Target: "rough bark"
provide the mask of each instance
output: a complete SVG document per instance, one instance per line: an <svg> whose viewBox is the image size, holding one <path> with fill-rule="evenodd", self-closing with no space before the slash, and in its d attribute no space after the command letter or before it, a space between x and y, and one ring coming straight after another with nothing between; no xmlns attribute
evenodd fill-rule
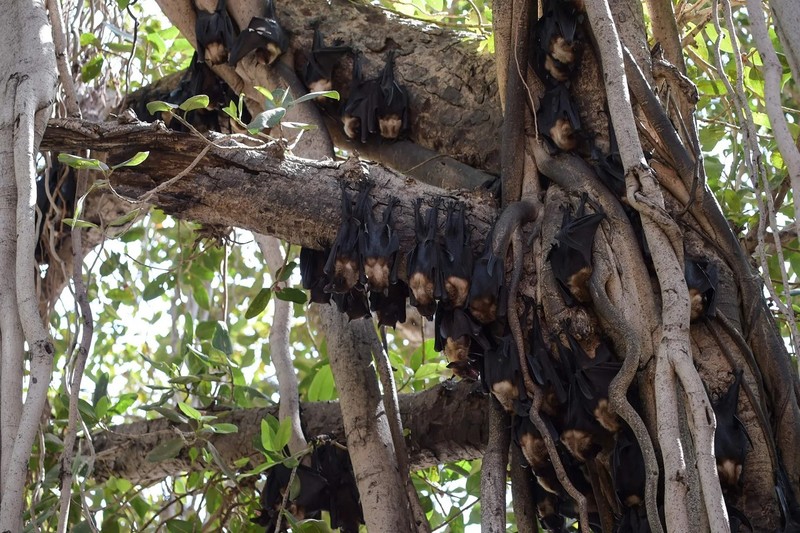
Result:
<svg viewBox="0 0 800 533"><path fill-rule="evenodd" d="M481 457L488 438L486 397L475 390L474 384L448 382L420 393L399 395L401 413L405 427L409 429L408 446L410 468L417 470L448 462ZM166 477L189 471L192 466L186 449L174 459L157 463L150 462L145 458L149 452L161 443L175 436L174 430L190 431L188 426L177 426L166 419L161 418L116 426L92 437L96 453L94 478L101 481L113 476L146 486L159 482ZM225 463L231 464L240 457L250 457L254 466L264 458L252 445L260 430L260 420L267 414L278 415L278 406L269 408L234 411L221 417L220 421L236 424L239 428L239 433L213 436L210 440L219 451ZM307 436L330 434L338 441L347 442L338 402L301 403L302 423Z"/></svg>

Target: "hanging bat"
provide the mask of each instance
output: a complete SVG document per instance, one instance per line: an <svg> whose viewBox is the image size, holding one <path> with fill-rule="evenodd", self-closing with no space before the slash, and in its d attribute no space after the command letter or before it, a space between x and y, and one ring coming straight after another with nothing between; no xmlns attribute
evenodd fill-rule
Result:
<svg viewBox="0 0 800 533"><path fill-rule="evenodd" d="M777 497L783 518L784 527L782 533L788 533L800 531L800 504L797 499L792 488L790 479L784 464L779 449L777 453L776 491Z"/></svg>
<svg viewBox="0 0 800 533"><path fill-rule="evenodd" d="M304 82L310 92L329 91L332 89L332 74L333 70L340 60L347 54L353 52L349 46L342 46L338 43L334 43L334 46L328 47L325 46L321 32L315 28L311 52L304 70L303 76Z"/></svg>
<svg viewBox="0 0 800 533"><path fill-rule="evenodd" d="M441 298L443 283L442 276L440 242L437 237L438 211L440 200L436 199L433 206L427 211L427 217L423 218L421 211L422 199L417 199L414 204L415 218L416 246L408 255L407 261L408 283L411 292L410 297L411 305L417 308L421 315L432 320L436 307L436 300Z"/></svg>
<svg viewBox="0 0 800 533"><path fill-rule="evenodd" d="M324 288L329 282L328 278L324 271L326 262L330 254L330 250L317 250L303 247L300 252L300 265L301 281L303 288L310 291L310 297L309 301L313 303L328 303L330 300L330 293L325 292Z"/></svg>
<svg viewBox="0 0 800 533"><path fill-rule="evenodd" d="M546 90L537 113L537 121L539 132L553 143L557 150L552 151L572 151L576 149L580 140L578 134L581 129L581 121L576 107L570 96L568 88L561 83Z"/></svg>
<svg viewBox="0 0 800 533"><path fill-rule="evenodd" d="M339 448L328 439L316 444L312 453L311 460L312 467L326 480L328 487L329 501L324 508L330 512L331 529L340 528L341 533L358 533L360 524L364 523L363 513L360 503L360 498L350 458L347 450Z"/></svg>
<svg viewBox="0 0 800 533"><path fill-rule="evenodd" d="M577 70L583 47L582 42L578 37L578 24L582 18L574 9L561 2L557 2L545 8L543 17L538 20L533 29L534 65L538 75L548 86L567 82Z"/></svg>
<svg viewBox="0 0 800 533"><path fill-rule="evenodd" d="M589 302L591 298L586 285L592 271L591 258L593 241L598 226L606 215L596 207L597 212L592 214L586 214L587 196L584 192L577 214L573 217L569 208L564 211L562 226L555 236L557 242L549 251L548 256L558 287L567 306L572 307L579 302Z"/></svg>
<svg viewBox="0 0 800 533"><path fill-rule="evenodd" d="M340 184L342 197L342 204L341 208L342 220L324 270L330 281L325 287L325 291L341 294L345 294L352 290L362 277L362 263L359 248L360 235L365 204L368 200L369 186L363 186L357 197L355 209L352 205L352 201L347 191L347 185L343 180Z"/></svg>
<svg viewBox="0 0 800 533"><path fill-rule="evenodd" d="M298 520L310 518L318 518L322 509L326 509L330 498L328 485L324 477L305 465L299 465L295 474L300 486L299 492L295 498L288 501L285 510L289 512ZM281 464L277 464L270 469L261 496L261 513L250 521L267 527L267 531L274 531L279 519L281 522L281 531L286 531L286 525L279 512L283 501L284 495L288 488L291 473L291 469Z"/></svg>
<svg viewBox="0 0 800 533"><path fill-rule="evenodd" d="M690 319L695 320L703 316L712 317L716 316L716 294L719 280L717 266L709 261L701 259L691 259L687 257L685 261L685 278L689 289L690 303Z"/></svg>
<svg viewBox="0 0 800 533"><path fill-rule="evenodd" d="M516 443L520 448L528 464L534 473L544 473L545 469L551 466L548 452L543 438L525 411L530 411L530 400L519 405L519 413L514 419L514 438ZM549 492L558 493L560 484L553 485L547 484L547 478L543 477L539 484ZM558 433L548 418L543 418L554 441L558 439ZM537 478L541 477L537 474Z"/></svg>
<svg viewBox="0 0 800 533"><path fill-rule="evenodd" d="M482 328L463 308L450 308L440 301L436 310L434 323L435 337L434 350L444 353L449 363L447 367L453 370L454 374L463 379L475 380L479 377L480 367L474 355L473 340L481 347L488 347L488 339L483 335Z"/></svg>
<svg viewBox="0 0 800 533"><path fill-rule="evenodd" d="M504 277L504 262L494 254L492 245L493 237L491 231L487 238L482 256L475 262L471 278L469 296L469 308L473 317L483 324L488 324L494 322L498 316L505 316L505 296L503 291Z"/></svg>
<svg viewBox="0 0 800 533"><path fill-rule="evenodd" d="M498 339L497 345L485 352L483 359L483 371L481 375L485 389L495 397L507 412L511 413L515 412L515 402L526 400L525 387L519 362L519 357L516 344L510 335Z"/></svg>
<svg viewBox="0 0 800 533"><path fill-rule="evenodd" d="M61 164L58 160L58 154L53 152L51 156L51 164L50 168L36 177L36 220L37 242L34 254L37 264L48 264L51 250L49 244L50 240L57 246L63 237L69 234L64 227L62 220L73 216L75 206L77 187L77 182L74 170Z"/></svg>
<svg viewBox="0 0 800 533"><path fill-rule="evenodd" d="M212 65L223 64L228 61L228 56L234 45L236 30L226 8L226 0L219 0L215 12L209 12L198 8L195 27L197 43L198 63L202 64L207 62Z"/></svg>
<svg viewBox="0 0 800 533"><path fill-rule="evenodd" d="M374 102L377 121L377 130L374 122L370 122L371 127L370 133L379 132L381 137L385 139L397 139L408 127L408 94L405 88L397 83L394 76L394 51L390 51L380 78L379 89L376 93Z"/></svg>
<svg viewBox="0 0 800 533"><path fill-rule="evenodd" d="M444 286L443 301L451 307L464 307L467 302L473 265L472 251L469 242L468 230L466 224L463 204L452 202L447 205L447 216L445 228L442 265Z"/></svg>
<svg viewBox="0 0 800 533"><path fill-rule="evenodd" d="M615 446L612 453L611 462L611 475L615 491L620 502L627 507L636 507L644 502L646 477L644 460L641 449L630 428L626 426L624 430L617 433Z"/></svg>
<svg viewBox="0 0 800 533"><path fill-rule="evenodd" d="M626 193L625 175L616 137L613 127L609 120L608 131L609 129L609 146L608 153L604 153L602 149L593 142L591 150L591 162L601 182L618 197L625 197Z"/></svg>
<svg viewBox="0 0 800 533"><path fill-rule="evenodd" d="M380 292L371 291L369 297L370 309L376 313L379 326L388 326L396 329L396 323L404 323L406 320L406 302L409 292L407 284L400 279L389 285L387 294Z"/></svg>
<svg viewBox="0 0 800 533"><path fill-rule="evenodd" d="M369 132L375 129L373 125L376 121L374 100L378 88L378 80L365 80L362 72L361 55L356 53L353 63L352 79L348 98L342 109L342 119L345 135L350 139L355 139L359 137L362 143L367 143Z"/></svg>
<svg viewBox="0 0 800 533"><path fill-rule="evenodd" d="M397 256L399 249L399 238L393 227L393 212L399 203L398 199L394 197L390 198L380 221L375 219L372 212L372 202L368 196L364 199L363 214L364 223L360 235L359 246L363 264L361 282L369 287L370 292L379 292L386 295L391 284L397 281Z"/></svg>
<svg viewBox="0 0 800 533"><path fill-rule="evenodd" d="M734 379L726 392L720 395L716 401L712 403L717 423L714 440L715 452L718 473L721 485L724 490L735 488L739 485L742 470L746 455L750 447L749 436L744 425L738 417L737 412L739 392L743 372L741 369L736 371Z"/></svg>
<svg viewBox="0 0 800 533"><path fill-rule="evenodd" d="M555 366L548 347L544 339L538 313L534 310L531 330L529 336L529 351L526 358L531 375L536 383L546 388L546 393L542 407L551 415L555 414L555 410L567 401L567 396L562 379Z"/></svg>
<svg viewBox="0 0 800 533"><path fill-rule="evenodd" d="M339 312L346 313L350 321L365 318L371 318L368 297L362 286L356 286L347 293L335 293L331 294L331 299L336 305Z"/></svg>
<svg viewBox="0 0 800 533"><path fill-rule="evenodd" d="M266 0L265 15L261 17L253 17L246 29L239 34L231 50L228 63L234 67L241 59L254 50L257 55L259 62L268 66L287 50L289 44L287 35L276 19L274 4L273 0Z"/></svg>

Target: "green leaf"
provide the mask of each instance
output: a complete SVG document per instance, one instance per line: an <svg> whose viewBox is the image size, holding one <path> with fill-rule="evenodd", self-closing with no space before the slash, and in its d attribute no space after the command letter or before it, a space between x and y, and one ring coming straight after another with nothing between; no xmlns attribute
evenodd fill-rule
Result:
<svg viewBox="0 0 800 533"><path fill-rule="evenodd" d="M288 444L291 437L291 418L287 417L280 421L280 425L276 434L276 442L277 450L283 450L286 445Z"/></svg>
<svg viewBox="0 0 800 533"><path fill-rule="evenodd" d="M268 288L262 288L250 304L245 314L245 319L250 319L260 314L266 307L271 297L272 291Z"/></svg>
<svg viewBox="0 0 800 533"><path fill-rule="evenodd" d="M103 419L107 415L110 405L110 401L107 396L103 396L96 402L94 407L98 419Z"/></svg>
<svg viewBox="0 0 800 533"><path fill-rule="evenodd" d="M120 396L117 402L110 410L112 413L121 415L125 413L129 407L135 403L137 399L137 393L127 393Z"/></svg>
<svg viewBox="0 0 800 533"><path fill-rule="evenodd" d="M105 163L97 159L85 158L69 154L61 153L58 156L58 161L76 169L100 170L106 172L111 169Z"/></svg>
<svg viewBox="0 0 800 533"><path fill-rule="evenodd" d="M143 152L137 152L134 156L123 162L113 166L112 168L115 169L123 167L132 167L137 166L147 159L149 155L150 151L145 151Z"/></svg>
<svg viewBox="0 0 800 533"><path fill-rule="evenodd" d="M180 413L175 410L171 408L160 406L156 406L151 409L157 412L169 420L177 424L184 424L188 423L188 419Z"/></svg>
<svg viewBox="0 0 800 533"><path fill-rule="evenodd" d="M177 457L184 446L183 438L176 437L163 442L157 446L147 454L147 460L154 463L170 459Z"/></svg>
<svg viewBox="0 0 800 533"><path fill-rule="evenodd" d="M209 295L203 283L198 280L192 280L191 284L193 289L192 294L195 300L199 307L205 310L210 310L210 302Z"/></svg>
<svg viewBox="0 0 800 533"><path fill-rule="evenodd" d="M178 402L178 408L185 414L190 418L196 420L201 420L202 415L199 411L187 404L183 402Z"/></svg>
<svg viewBox="0 0 800 533"><path fill-rule="evenodd" d="M261 94L269 101L274 103L274 98L273 94L270 90L265 87L261 86L255 86L255 89Z"/></svg>
<svg viewBox="0 0 800 533"><path fill-rule="evenodd" d="M214 424L209 426L214 433L223 434L238 433L238 428L235 424L225 423L220 423L218 424Z"/></svg>
<svg viewBox="0 0 800 533"><path fill-rule="evenodd" d="M311 519L307 519L298 522L296 527L292 528L293 532L302 533L331 533L332 529L327 524L327 523L321 520Z"/></svg>
<svg viewBox="0 0 800 533"><path fill-rule="evenodd" d="M97 225L88 221L82 220L77 220L73 218L65 218L61 220L65 224L69 225L71 227L84 228L88 228L101 229Z"/></svg>
<svg viewBox="0 0 800 533"><path fill-rule="evenodd" d="M277 88L272 92L276 106L289 106L293 102L290 92L286 89L281 88Z"/></svg>
<svg viewBox="0 0 800 533"><path fill-rule="evenodd" d="M87 425L91 427L93 425L97 422L98 418L94 407L85 400L81 399L78 399L78 409Z"/></svg>
<svg viewBox="0 0 800 533"><path fill-rule="evenodd" d="M158 33L152 32L146 34L145 39L149 42L153 44L156 49L156 54L163 57L167 50L166 44L161 36Z"/></svg>
<svg viewBox="0 0 800 533"><path fill-rule="evenodd" d="M86 83L97 77L101 72L104 61L102 54L98 54L92 58L81 67L81 78L84 83Z"/></svg>
<svg viewBox="0 0 800 533"><path fill-rule="evenodd" d="M232 343L226 326L222 321L218 322L212 339L212 346L229 356L233 353Z"/></svg>
<svg viewBox="0 0 800 533"><path fill-rule="evenodd" d="M121 10L125 10L128 6L130 4L130 0L116 0L117 2L118 8Z"/></svg>
<svg viewBox="0 0 800 533"><path fill-rule="evenodd" d="M90 44L99 47L101 43L99 39L95 35L91 33L82 33L80 36L80 46L83 47L90 45Z"/></svg>
<svg viewBox="0 0 800 533"><path fill-rule="evenodd" d="M267 451L276 451L273 443L274 441L274 433L272 429L265 419L261 419L261 432L260 436L261 442L262 447Z"/></svg>
<svg viewBox="0 0 800 533"><path fill-rule="evenodd" d="M147 103L146 107L148 111L151 115L155 115L158 112L164 112L171 111L178 108L177 105L162 101L153 101Z"/></svg>
<svg viewBox="0 0 800 533"><path fill-rule="evenodd" d="M195 533L195 528L193 523L189 521L180 519L171 519L166 522L166 528L169 533Z"/></svg>
<svg viewBox="0 0 800 533"><path fill-rule="evenodd" d="M201 94L202 95L196 95L189 98L180 104L179 108L187 112L198 109L202 109L208 107L209 103L209 97Z"/></svg>
<svg viewBox="0 0 800 533"><path fill-rule="evenodd" d="M308 389L308 400L312 402L327 401L334 398L334 382L330 365L326 364L316 372Z"/></svg>
<svg viewBox="0 0 800 533"><path fill-rule="evenodd" d="M293 302L298 304L302 304L306 303L307 299L306 293L303 290L295 288L287 288L280 289L280 291L276 291L276 297L281 300Z"/></svg>
<svg viewBox="0 0 800 533"><path fill-rule="evenodd" d="M102 372L98 378L96 382L95 390L94 390L92 398L92 404L97 405L98 401L102 398L107 396L108 385L109 381L109 374L106 372Z"/></svg>
<svg viewBox="0 0 800 533"><path fill-rule="evenodd" d="M281 267L276 274L277 281L287 281L291 276L294 270L298 263L292 261L287 264Z"/></svg>
<svg viewBox="0 0 800 533"><path fill-rule="evenodd" d="M228 105L221 110L231 118L239 120L240 118L237 106L235 102L231 101Z"/></svg>
<svg viewBox="0 0 800 533"><path fill-rule="evenodd" d="M234 480L236 479L235 473L228 466L215 446L211 442L207 442L206 445L215 463L219 466L222 471L229 479Z"/></svg>
<svg viewBox="0 0 800 533"><path fill-rule="evenodd" d="M318 97L326 98L339 101L340 97L338 91L333 90L331 91L318 91L309 93L295 100L294 100L293 104L298 104L307 101L316 99Z"/></svg>
<svg viewBox="0 0 800 533"><path fill-rule="evenodd" d="M144 290L142 294L142 299L145 301L149 301L165 293L165 289L163 286L165 279L162 278L162 276L159 276L146 285Z"/></svg>
<svg viewBox="0 0 800 533"><path fill-rule="evenodd" d="M282 107L276 107L276 108L265 111L256 115L251 122L247 125L247 129L256 132L276 126L285 115L286 113L286 109Z"/></svg>

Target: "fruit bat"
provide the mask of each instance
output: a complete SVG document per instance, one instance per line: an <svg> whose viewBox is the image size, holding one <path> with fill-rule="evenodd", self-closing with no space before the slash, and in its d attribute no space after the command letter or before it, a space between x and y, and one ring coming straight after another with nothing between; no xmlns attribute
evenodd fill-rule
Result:
<svg viewBox="0 0 800 533"><path fill-rule="evenodd" d="M388 290L387 294L380 292L371 291L369 297L370 309L376 313L379 326L388 326L396 329L396 323L404 323L406 320L406 302L409 292L407 284L402 279L388 285Z"/></svg>
<svg viewBox="0 0 800 533"><path fill-rule="evenodd" d="M481 375L484 386L488 392L492 393L506 411L511 413L515 411L515 402L526 400L525 387L519 361L519 356L515 341L509 335L500 338L496 346L486 351L483 358L483 371Z"/></svg>
<svg viewBox="0 0 800 533"><path fill-rule="evenodd" d="M636 507L644 502L646 478L644 458L640 447L631 430L626 426L624 430L617 433L616 440L611 459L611 475L615 491L620 502L627 507Z"/></svg>
<svg viewBox="0 0 800 533"><path fill-rule="evenodd" d="M520 448L527 463L535 473L540 472L551 466L548 452L543 438L529 417L530 400L517 404L517 414L515 418L514 437L515 442ZM557 432L547 417L542 417L555 442L558 438ZM555 486L539 483L550 492L557 493L559 489Z"/></svg>
<svg viewBox="0 0 800 533"><path fill-rule="evenodd" d="M445 228L442 264L444 286L443 301L454 307L464 307L467 303L473 264L472 252L470 246L463 205L452 202L447 205L447 216Z"/></svg>
<svg viewBox="0 0 800 533"><path fill-rule="evenodd" d="M566 527L566 519L560 512L561 501L559 496L548 491L537 484L533 490L537 514L542 527L546 532L565 533L569 531Z"/></svg>
<svg viewBox="0 0 800 533"><path fill-rule="evenodd" d="M379 132L381 137L385 139L397 139L408 127L408 94L405 88L397 83L394 76L394 51L390 51L380 78L378 89L375 94L374 103L377 122L377 129L374 122L370 121L370 133Z"/></svg>
<svg viewBox="0 0 800 533"><path fill-rule="evenodd" d="M721 486L725 490L738 487L743 466L747 452L750 446L748 434L744 425L738 417L737 412L739 392L743 371L740 369L735 373L735 377L728 389L712 404L717 423L714 439L714 443L717 468Z"/></svg>
<svg viewBox="0 0 800 533"><path fill-rule="evenodd" d="M324 270L330 281L325 287L325 291L334 293L343 294L350 292L360 280L362 276L362 263L359 248L360 235L365 205L368 199L369 186L363 186L357 197L355 209L347 190L346 182L340 182L342 201L341 209L342 220Z"/></svg>
<svg viewBox="0 0 800 533"><path fill-rule="evenodd" d="M550 6L544 6L544 14L533 27L533 38L531 42L534 48L532 56L535 70L541 79L549 86L569 81L573 74L577 69L583 46L578 34L579 25L583 17L567 2L550 2Z"/></svg>
<svg viewBox="0 0 800 533"><path fill-rule="evenodd" d="M531 330L529 334L529 350L526 357L532 378L537 384L547 388L543 408L553 411L560 405L565 403L567 399L566 391L552 359L548 346L544 339L538 313L534 311Z"/></svg>
<svg viewBox="0 0 800 533"><path fill-rule="evenodd" d="M776 493L783 518L784 527L782 532L785 533L800 531L800 506L792 488L791 483L779 450L778 449L776 475Z"/></svg>
<svg viewBox="0 0 800 533"><path fill-rule="evenodd" d="M331 295L331 299L336 305L339 311L348 315L349 320L354 320L371 317L367 295L363 288L358 285L346 293L335 293Z"/></svg>
<svg viewBox="0 0 800 533"><path fill-rule="evenodd" d="M50 169L36 176L36 219L37 243L34 254L38 264L45 264L49 263L50 250L49 241L57 245L63 237L70 233L63 228L62 219L73 217L77 188L77 181L73 169L62 165L57 158L59 154L52 152Z"/></svg>
<svg viewBox="0 0 800 533"><path fill-rule="evenodd" d="M474 355L473 340L480 346L488 347L488 340L483 334L481 325L474 320L465 309L457 308L452 308L440 301L436 309L434 324L435 335L434 350L444 353L449 363L447 367L453 370L454 374L463 379L475 380L479 377L480 366Z"/></svg>
<svg viewBox="0 0 800 533"><path fill-rule="evenodd" d="M355 139L360 136L361 143L367 143L369 132L375 129L373 125L376 119L375 114L374 97L377 90L377 80L365 80L362 73L361 54L356 54L353 63L352 79L348 98L343 107L342 116L343 128L346 136L350 139Z"/></svg>
<svg viewBox="0 0 800 533"><path fill-rule="evenodd" d="M504 277L504 262L494 254L492 246L493 237L491 231L487 238L483 253L479 259L475 262L470 282L469 307L471 313L480 323L487 324L494 322L498 316L505 316L505 296L503 291Z"/></svg>
<svg viewBox="0 0 800 533"><path fill-rule="evenodd" d="M315 445L311 458L312 467L326 480L329 500L323 508L330 511L331 529L340 528L341 533L358 533L360 524L364 523L363 514L360 503L360 498L350 458L348 452L338 447L330 441L324 441Z"/></svg>
<svg viewBox="0 0 800 533"><path fill-rule="evenodd" d="M398 263L396 259L399 249L399 238L393 226L393 212L399 203L398 199L393 197L389 199L381 220L375 220L372 211L372 202L368 196L364 199L363 216L364 222L359 240L360 253L363 261L361 282L369 287L370 292L379 292L386 295L391 284L397 281L397 269Z"/></svg>
<svg viewBox="0 0 800 533"><path fill-rule="evenodd" d="M408 284L411 292L410 297L411 305L417 308L421 315L431 320L436 309L436 300L441 298L443 283L442 276L440 243L437 234L439 199L435 200L433 206L427 211L427 217L423 218L421 211L422 200L418 199L414 202L415 218L416 246L409 252L407 260Z"/></svg>
<svg viewBox="0 0 800 533"><path fill-rule="evenodd" d="M214 13L199 9L197 13L195 30L196 32L198 63L202 64L207 62L212 65L223 64L228 61L229 52L233 49L235 40L236 30L226 8L226 0L219 0Z"/></svg>
<svg viewBox="0 0 800 533"><path fill-rule="evenodd" d="M598 227L605 216L597 207L598 212L591 214L586 214L587 195L583 193L580 206L574 218L569 207L564 212L562 226L555 236L556 242L549 252L548 256L558 287L567 306L572 307L578 302L587 302L591 300L586 285L592 271L591 259L593 240Z"/></svg>
<svg viewBox="0 0 800 533"><path fill-rule="evenodd" d="M288 49L288 38L276 18L273 0L267 0L264 17L253 17L247 28L239 34L230 52L229 64L234 67L240 60L251 52L256 51L259 61L267 65L271 64Z"/></svg>
<svg viewBox="0 0 800 533"><path fill-rule="evenodd" d="M295 479L300 488L296 498L288 501L285 510L289 512L298 520L318 517L321 510L327 507L329 496L328 485L324 477L309 467L299 464L295 475ZM274 531L278 520L281 520L281 530L286 531L286 524L280 517L279 512L286 490L291 490L288 486L292 470L282 464L277 464L269 470L266 482L261 494L261 513L251 521L266 527L268 531Z"/></svg>
<svg viewBox="0 0 800 533"><path fill-rule="evenodd" d="M321 32L315 28L311 52L304 70L303 75L304 82L310 92L329 91L332 89L332 73L334 68L341 58L352 51L351 47L341 45L337 43L330 47L325 46Z"/></svg>
<svg viewBox="0 0 800 533"><path fill-rule="evenodd" d="M607 154L602 151L594 142L591 149L591 162L601 182L618 197L624 197L626 193L625 175L615 133L613 127L609 120L609 150Z"/></svg>
<svg viewBox="0 0 800 533"><path fill-rule="evenodd" d="M713 317L716 315L716 294L719 280L717 266L713 263L705 260L685 258L685 278L689 289L690 301L690 316L691 320L696 320L702 316Z"/></svg>
<svg viewBox="0 0 800 533"><path fill-rule="evenodd" d="M326 262L330 254L330 250L317 250L303 247L300 252L300 266L301 280L303 288L310 291L310 297L309 301L313 303L328 303L330 300L330 294L324 291L324 287L329 283L329 281L324 271Z"/></svg>
<svg viewBox="0 0 800 533"><path fill-rule="evenodd" d="M558 150L571 151L577 148L579 141L578 133L581 129L581 122L578 112L566 86L560 84L546 90L537 113L537 123L539 132L552 142Z"/></svg>

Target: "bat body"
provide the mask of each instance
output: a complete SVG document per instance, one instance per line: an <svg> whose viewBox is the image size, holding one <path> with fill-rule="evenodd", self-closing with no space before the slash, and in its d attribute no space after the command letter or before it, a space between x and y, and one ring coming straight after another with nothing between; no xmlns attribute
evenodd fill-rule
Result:
<svg viewBox="0 0 800 533"><path fill-rule="evenodd" d="M315 303L328 303L330 300L330 293L325 292L324 288L329 282L328 278L324 271L327 260L330 254L330 250L317 250L303 247L300 253L300 266L301 280L303 288L310 291L310 302Z"/></svg>
<svg viewBox="0 0 800 533"><path fill-rule="evenodd" d="M348 193L346 184L342 181L341 185L342 203L342 220L324 270L330 281L325 287L325 291L340 294L344 294L350 292L362 278L362 264L359 247L360 235L364 211L364 205L368 198L369 187L364 187L358 195L355 208L352 205L352 201Z"/></svg>
<svg viewBox="0 0 800 533"><path fill-rule="evenodd" d="M383 139L397 139L408 127L408 94L405 88L396 82L394 74L394 53L392 50L388 57L379 81L379 85L374 97L375 115L377 122L377 129L374 122L370 122L370 133L378 132Z"/></svg>
<svg viewBox="0 0 800 533"><path fill-rule="evenodd" d="M534 310L531 330L529 336L529 350L526 359L532 377L537 384L545 387L545 396L542 408L549 414L554 416L559 406L566 403L567 395L562 378L558 372L542 333L542 329L538 314Z"/></svg>
<svg viewBox="0 0 800 533"><path fill-rule="evenodd" d="M566 304L571 307L578 302L587 302L591 300L586 285L592 271L591 261L592 247L596 231L605 214L601 212L586 214L585 210L588 199L584 193L577 213L574 218L569 209L565 210L561 229L557 232L555 237L557 242L551 249L548 255L557 284Z"/></svg>
<svg viewBox="0 0 800 533"><path fill-rule="evenodd" d="M335 293L330 296L332 300L336 305L339 311L348 315L349 320L355 320L363 318L370 318L369 302L366 293L361 286L356 286L346 293Z"/></svg>
<svg viewBox="0 0 800 533"><path fill-rule="evenodd" d="M318 29L315 29L311 53L309 57L303 73L304 81L310 92L325 91L330 91L332 88L332 76L333 70L340 60L344 56L352 51L350 47L340 45L336 44L330 47L325 47L322 35Z"/></svg>
<svg viewBox="0 0 800 533"><path fill-rule="evenodd" d="M316 445L312 454L312 467L326 480L328 490L327 495L329 500L323 508L330 511L331 529L340 528L341 533L358 533L360 524L364 523L363 513L360 503L360 496L358 491L350 458L348 452L328 441Z"/></svg>
<svg viewBox="0 0 800 533"><path fill-rule="evenodd" d="M435 333L435 340L434 349L444 353L449 363L447 367L453 370L454 374L464 379L475 380L479 377L480 365L475 356L474 341L480 346L485 348L488 344L488 340L482 333L482 326L473 319L463 308L452 308L441 302L437 306L434 325Z"/></svg>
<svg viewBox="0 0 800 533"><path fill-rule="evenodd" d="M549 86L568 82L575 72L580 61L583 45L579 35L580 23L583 17L575 8L567 2L547 2L543 9L543 15L533 27L533 37L531 41L533 48L531 56L536 71L540 78Z"/></svg>
<svg viewBox="0 0 800 533"><path fill-rule="evenodd" d="M379 292L387 295L391 283L397 282L397 264L396 257L399 250L399 238L393 227L393 211L400 202L397 198L390 198L381 220L376 220L372 213L371 200L367 196L363 208L363 215L364 223L360 237L359 247L363 263L361 282L368 285L371 292Z"/></svg>
<svg viewBox="0 0 800 533"><path fill-rule="evenodd" d="M57 158L57 154L53 152L50 169L36 176L36 220L37 242L34 254L38 264L49 264L50 249L49 244L50 240L57 246L63 237L69 235L68 228L64 228L62 220L73 216L74 212L77 188L77 183L74 170L61 164ZM49 221L52 225L45 224ZM49 232L55 232L55 236Z"/></svg>
<svg viewBox="0 0 800 533"><path fill-rule="evenodd" d="M436 300L441 298L443 283L442 277L440 244L437 236L438 214L439 200L435 201L433 206L427 211L427 217L423 218L421 211L422 199L417 199L414 204L415 216L416 246L409 254L407 260L408 281L411 305L417 308L421 315L432 320L436 307Z"/></svg>
<svg viewBox="0 0 800 533"><path fill-rule="evenodd" d="M717 422L714 441L716 461L720 483L724 489L736 488L739 483L743 466L747 452L750 446L749 439L745 426L737 416L738 399L743 370L738 370L728 390L712 403Z"/></svg>
<svg viewBox="0 0 800 533"><path fill-rule="evenodd" d="M611 459L611 473L615 491L620 502L627 507L636 507L644 502L646 477L644 460L641 449L630 429L626 427L616 435L616 442Z"/></svg>
<svg viewBox="0 0 800 533"><path fill-rule="evenodd" d="M492 244L492 234L490 233L487 238L483 254L475 262L470 282L469 301L469 308L473 317L483 324L488 324L494 322L498 316L505 316L503 292L504 276L504 268L503 261L494 254Z"/></svg>
<svg viewBox="0 0 800 533"><path fill-rule="evenodd" d="M195 27L197 44L198 63L208 63L215 65L227 62L229 53L234 46L236 30L226 8L226 0L219 0L215 12L208 12L202 9L198 10Z"/></svg>
<svg viewBox="0 0 800 533"><path fill-rule="evenodd" d="M539 132L547 138L558 150L571 151L577 148L580 140L579 135L581 124L579 114L566 86L560 84L546 90L537 113L537 121Z"/></svg>
<svg viewBox="0 0 800 533"><path fill-rule="evenodd" d="M288 49L288 37L278 22L276 18L273 0L266 0L265 15L261 17L253 17L246 29L239 34L231 50L228 63L234 67L240 60L251 52L255 51L260 62L266 65L270 65L283 53Z"/></svg>
<svg viewBox="0 0 800 533"><path fill-rule="evenodd" d="M319 517L320 511L327 508L328 502L328 485L326 479L314 470L304 465L299 465L295 473L300 485L300 490L295 499L288 500L286 509L298 520ZM286 531L285 521L281 518L279 512L285 492L287 491L292 470L280 463L270 469L261 496L261 514L252 521L267 528L267 531L274 531L278 521L281 521L281 531Z"/></svg>
<svg viewBox="0 0 800 533"><path fill-rule="evenodd" d="M716 315L716 294L719 280L717 266L713 263L705 260L685 258L685 275L690 297L690 316L691 320L696 320L702 316L713 317Z"/></svg>
<svg viewBox="0 0 800 533"><path fill-rule="evenodd" d="M442 265L444 286L443 301L452 307L464 307L467 303L469 294L470 280L472 274L473 260L463 206L453 202L447 205L447 217L445 229Z"/></svg>
<svg viewBox="0 0 800 533"><path fill-rule="evenodd" d="M499 339L497 345L485 352L483 359L483 371L481 375L485 387L499 402L507 412L511 413L515 411L515 402L526 400L525 387L522 376L516 344L510 335Z"/></svg>
<svg viewBox="0 0 800 533"><path fill-rule="evenodd" d="M374 99L377 88L377 80L365 80L362 71L361 56L357 53L354 59L351 86L347 102L343 105L342 116L343 128L346 136L352 140L360 137L361 143L366 143L370 130L374 129L375 113Z"/></svg>
<svg viewBox="0 0 800 533"><path fill-rule="evenodd" d="M369 297L370 309L376 313L379 326L388 326L396 329L396 323L404 323L406 320L406 302L409 292L407 284L400 279L388 286L387 294L371 291Z"/></svg>

